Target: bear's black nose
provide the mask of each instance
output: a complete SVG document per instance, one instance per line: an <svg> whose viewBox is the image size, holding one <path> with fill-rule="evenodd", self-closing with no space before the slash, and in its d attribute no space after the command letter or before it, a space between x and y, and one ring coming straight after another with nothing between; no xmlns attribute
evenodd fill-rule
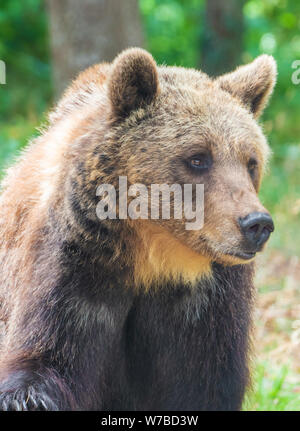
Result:
<svg viewBox="0 0 300 431"><path fill-rule="evenodd" d="M259 250L264 243L269 239L270 233L274 231L274 224L272 219L270 215L265 213L258 212L254 212L249 214L245 217L239 219L239 223L242 231L246 239L248 244L252 249Z"/></svg>

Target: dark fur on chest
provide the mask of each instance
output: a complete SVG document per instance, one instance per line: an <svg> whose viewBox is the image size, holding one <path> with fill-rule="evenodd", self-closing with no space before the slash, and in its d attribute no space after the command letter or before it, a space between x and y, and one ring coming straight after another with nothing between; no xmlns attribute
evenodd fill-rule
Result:
<svg viewBox="0 0 300 431"><path fill-rule="evenodd" d="M4 410L14 409L15 404L24 406L24 398L28 399L27 408L33 410L54 409L65 410L235 410L240 408L249 377L248 365L249 331L251 320L252 290L252 266L223 267L215 264L211 280L204 279L195 287L176 285L162 286L147 293L125 287L121 273L129 277L126 268L111 272L95 263L74 244L61 243L64 258L58 260L53 252L53 278L44 279L38 271L34 282L42 285L43 296L32 301L28 300L25 313L20 317L18 338L14 340L14 354L8 354L3 363L0 401Z"/></svg>
<svg viewBox="0 0 300 431"><path fill-rule="evenodd" d="M251 285L251 268L238 267L224 268L215 264L213 280L200 283L192 292L183 286L171 286L155 295L150 293L137 298L129 313L126 325L126 373L128 381L128 392L124 398L129 402L128 408L141 410L236 410L240 408L246 386L249 382L249 374L247 360L249 344L249 329L251 321L252 290Z"/></svg>

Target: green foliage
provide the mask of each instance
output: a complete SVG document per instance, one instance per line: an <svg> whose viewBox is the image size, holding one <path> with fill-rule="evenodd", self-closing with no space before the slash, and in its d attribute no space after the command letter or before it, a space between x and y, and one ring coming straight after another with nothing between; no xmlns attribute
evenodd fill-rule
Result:
<svg viewBox="0 0 300 431"><path fill-rule="evenodd" d="M33 137L39 133L35 129L35 122L30 122L29 120L22 117L18 117L17 121L13 123L2 124L0 134L0 178L2 178L5 169L13 162L15 158L20 152L21 148L23 148L28 142L29 137L33 138Z"/></svg>
<svg viewBox="0 0 300 431"><path fill-rule="evenodd" d="M42 113L48 106L51 94L50 74L48 40L47 23L47 17L44 9L42 0L26 0L22 1L14 0L1 0L0 19L0 59L6 63L6 85L0 85L0 118L2 123L3 120L12 122L21 115L26 117Z"/></svg>
<svg viewBox="0 0 300 431"><path fill-rule="evenodd" d="M254 374L254 385L253 390L248 393L243 406L243 410L250 411L299 411L300 401L299 382L290 382L288 377L290 371L288 365L275 366L267 362L262 362L258 364Z"/></svg>
<svg viewBox="0 0 300 431"><path fill-rule="evenodd" d="M147 44L146 48L153 54L157 62L161 64L174 65L188 67L194 67L199 61L199 51L202 27L198 24L203 21L203 8L204 0L192 0L188 1L182 0L140 0L139 3L145 27Z"/></svg>

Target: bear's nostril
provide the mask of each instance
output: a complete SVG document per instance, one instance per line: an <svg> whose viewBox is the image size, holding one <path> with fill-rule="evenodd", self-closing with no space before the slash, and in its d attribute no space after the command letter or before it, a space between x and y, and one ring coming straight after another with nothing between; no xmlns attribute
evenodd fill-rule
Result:
<svg viewBox="0 0 300 431"><path fill-rule="evenodd" d="M249 246L253 249L254 247L257 251L268 239L271 233L274 229L273 221L269 214L256 212L248 214L246 217L239 219L239 223L241 230L245 237Z"/></svg>
<svg viewBox="0 0 300 431"><path fill-rule="evenodd" d="M256 225L250 226L249 231L253 232L253 234L257 234L257 231L258 233L260 227L259 224L254 224Z"/></svg>

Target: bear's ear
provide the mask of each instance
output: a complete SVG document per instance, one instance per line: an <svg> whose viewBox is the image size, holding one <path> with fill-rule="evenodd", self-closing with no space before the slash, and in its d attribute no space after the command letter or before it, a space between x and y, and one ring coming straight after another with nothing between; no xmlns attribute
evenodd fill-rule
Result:
<svg viewBox="0 0 300 431"><path fill-rule="evenodd" d="M151 103L155 98L159 91L159 85L157 67L153 57L145 50L138 48L130 48L118 55L113 63L111 75L108 84L109 97L111 102L113 114L120 118L128 116L132 111Z"/></svg>
<svg viewBox="0 0 300 431"><path fill-rule="evenodd" d="M225 90L234 96L240 99L245 106L252 112L255 118L259 117L267 103L272 92L276 81L277 70L276 63L273 57L268 55L261 55L251 63L247 65L239 67L236 71L229 73L217 78L217 81L223 90Z"/></svg>

